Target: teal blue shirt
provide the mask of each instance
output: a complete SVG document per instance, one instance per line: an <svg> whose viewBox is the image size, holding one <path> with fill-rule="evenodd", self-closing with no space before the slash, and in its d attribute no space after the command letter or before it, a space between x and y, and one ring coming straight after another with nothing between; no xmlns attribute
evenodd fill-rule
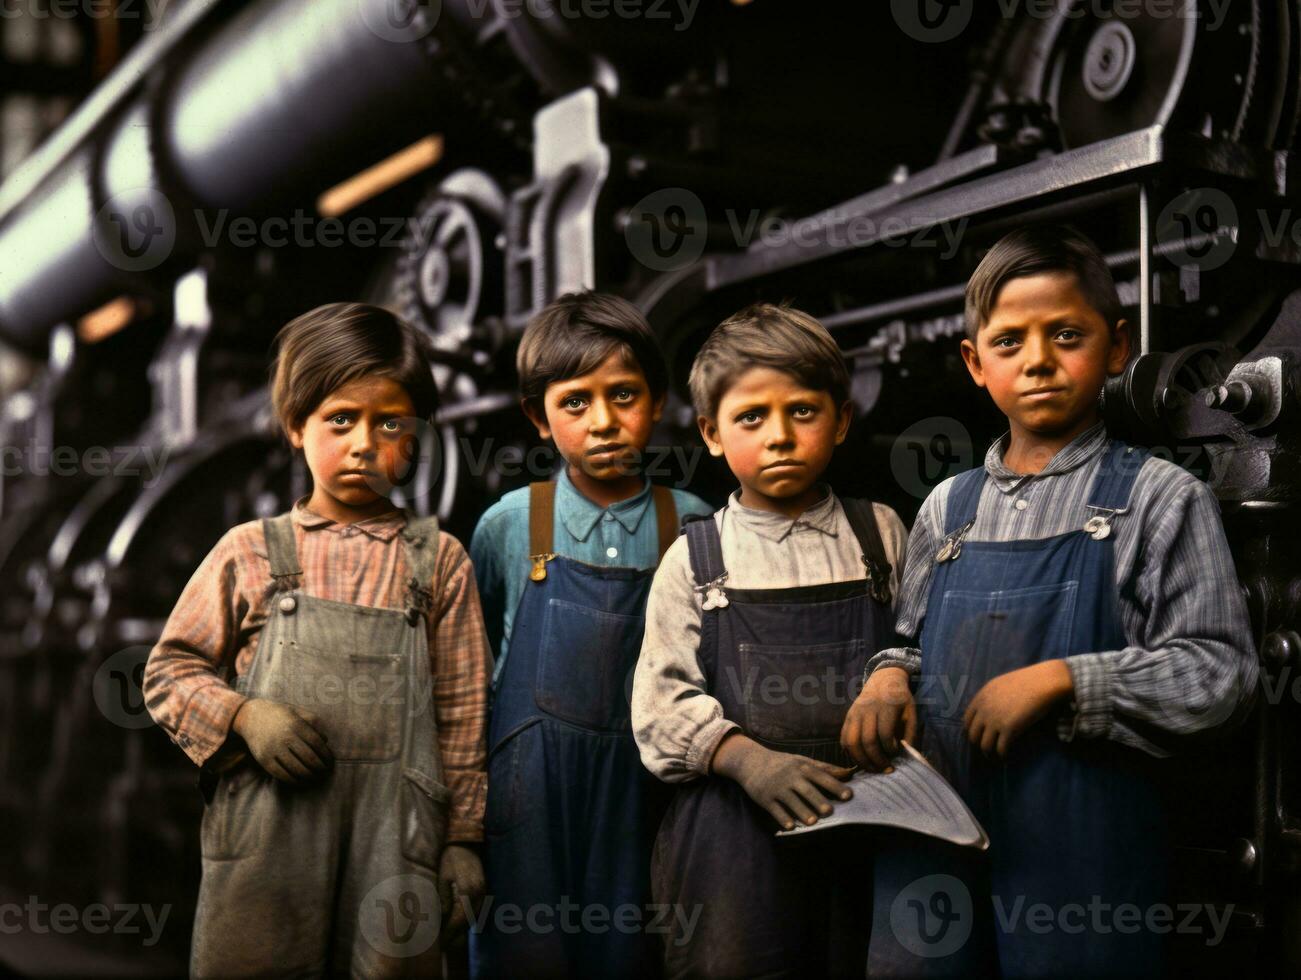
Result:
<svg viewBox="0 0 1301 980"><path fill-rule="evenodd" d="M658 532L649 479L639 494L604 508L588 499L573 484L563 466L557 478L552 552L592 565L649 569L658 565ZM490 640L498 654L492 680L495 686L507 657L514 617L531 570L529 540L529 488L523 487L507 494L482 515L474 532L470 551ZM689 492L672 489L679 520L690 514L710 515L716 509Z"/></svg>

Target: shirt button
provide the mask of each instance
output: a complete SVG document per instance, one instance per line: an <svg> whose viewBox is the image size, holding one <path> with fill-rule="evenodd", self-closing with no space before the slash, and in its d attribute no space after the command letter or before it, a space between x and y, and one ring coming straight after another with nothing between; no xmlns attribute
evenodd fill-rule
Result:
<svg viewBox="0 0 1301 980"><path fill-rule="evenodd" d="M286 595L279 600L279 609L286 614L292 613L296 607L296 601L295 597Z"/></svg>
<svg viewBox="0 0 1301 980"><path fill-rule="evenodd" d="M616 547L610 547L606 549L606 555L610 558L614 558L618 556L618 551Z"/></svg>
<svg viewBox="0 0 1301 980"><path fill-rule="evenodd" d="M603 520L608 523L614 521L613 514L607 513L603 515Z"/></svg>
<svg viewBox="0 0 1301 980"><path fill-rule="evenodd" d="M1016 500L1014 505L1016 509L1020 511L1024 511L1029 506L1027 501L1023 499Z"/></svg>

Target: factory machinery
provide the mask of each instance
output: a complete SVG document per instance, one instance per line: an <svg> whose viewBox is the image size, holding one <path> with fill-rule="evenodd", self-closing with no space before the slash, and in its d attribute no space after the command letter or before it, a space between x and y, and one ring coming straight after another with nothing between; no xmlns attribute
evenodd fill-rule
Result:
<svg viewBox="0 0 1301 980"><path fill-rule="evenodd" d="M1028 220L1072 221L1104 247L1140 344L1136 358L1104 394L1109 425L1207 479L1220 500L1262 659L1262 700L1249 721L1229 737L1179 747L1177 902L1211 904L1229 923L1222 938L1176 934L1175 953L1190 972L1301 964L1297 747L1301 604L1297 510L1301 492L1301 237L1298 130L1301 113L1301 5L1280 0L821 3L510 3L505 0L186 0L178 3L0 190L0 305L5 463L0 480L0 837L8 844L0 891L53 901L172 904L159 954L182 962L198 872L196 770L143 710L139 682L144 660L186 579L228 526L286 509L308 480L275 427L264 392L271 340L279 324L322 301L363 298L397 309L429 338L443 403L402 504L438 516L465 541L487 502L536 476L516 464L531 444L514 402L513 351L526 319L556 294L586 286L617 292L639 304L660 334L680 379L705 331L751 300L789 300L820 317L853 363L857 423L833 473L839 490L884 499L910 521L928 488L978 461L1001 421L968 381L958 353L964 282L993 240ZM698 446L684 391L674 391L657 444ZM709 460L689 468L693 488L721 502L726 475ZM139 954L138 936L110 939Z"/></svg>

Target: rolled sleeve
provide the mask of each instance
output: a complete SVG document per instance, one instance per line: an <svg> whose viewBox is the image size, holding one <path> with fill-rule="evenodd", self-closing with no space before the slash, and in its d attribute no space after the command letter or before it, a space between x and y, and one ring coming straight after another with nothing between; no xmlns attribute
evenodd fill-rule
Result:
<svg viewBox="0 0 1301 980"><path fill-rule="evenodd" d="M1233 726L1243 720L1254 702L1259 669L1245 604L1213 492L1203 483L1188 475L1148 508L1155 526L1144 539L1144 558L1136 569L1133 594L1144 614L1137 635L1126 637L1126 648L1066 657L1075 687L1073 708L1058 725L1062 738L1109 738L1156 755L1169 755L1167 736L1187 736Z"/></svg>
<svg viewBox="0 0 1301 980"><path fill-rule="evenodd" d="M143 678L143 699L152 718L198 767L205 765L227 744L233 717L247 698L233 689L226 678L232 675L239 627L249 608L239 586L232 529L220 540L191 577L166 623L161 637L148 657ZM230 745L229 752L239 751Z"/></svg>

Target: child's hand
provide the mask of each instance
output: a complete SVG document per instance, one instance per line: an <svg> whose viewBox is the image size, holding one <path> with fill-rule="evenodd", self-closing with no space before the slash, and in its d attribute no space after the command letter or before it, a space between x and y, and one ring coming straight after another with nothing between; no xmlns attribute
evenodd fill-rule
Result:
<svg viewBox="0 0 1301 980"><path fill-rule="evenodd" d="M964 730L969 740L988 756L995 753L1005 758L1011 746L1028 728L1044 716L1054 704L1073 693L1073 682L1066 661L1058 659L1043 662L1002 674L988 681L973 698L964 714Z"/></svg>
<svg viewBox="0 0 1301 980"><path fill-rule="evenodd" d="M853 772L852 768L839 767L798 755L767 749L746 736L735 732L725 737L716 751L711 764L713 771L737 781L754 802L764 809L786 830L794 829L793 817L808 825L816 823L818 815L827 816L833 812L827 796L848 800L853 792L841 782Z"/></svg>
<svg viewBox="0 0 1301 980"><path fill-rule="evenodd" d="M303 709L260 698L255 698L242 703L233 720L232 729L243 738L254 758L262 768L276 779L292 784L306 783L324 774L332 768L333 756L319 721L314 715Z"/></svg>
<svg viewBox="0 0 1301 980"><path fill-rule="evenodd" d="M485 874L480 859L473 849L463 845L451 844L444 849L439 868L439 895L445 909L450 909L450 917L441 937L444 948L454 942L466 928L468 924L467 903L476 916L486 888Z"/></svg>
<svg viewBox="0 0 1301 980"><path fill-rule="evenodd" d="M841 734L841 745L866 771L879 772L890 768L890 759L900 751L899 736L911 743L915 742L917 723L916 707L909 687L909 676L906 670L896 667L882 667L874 671L846 715Z"/></svg>

